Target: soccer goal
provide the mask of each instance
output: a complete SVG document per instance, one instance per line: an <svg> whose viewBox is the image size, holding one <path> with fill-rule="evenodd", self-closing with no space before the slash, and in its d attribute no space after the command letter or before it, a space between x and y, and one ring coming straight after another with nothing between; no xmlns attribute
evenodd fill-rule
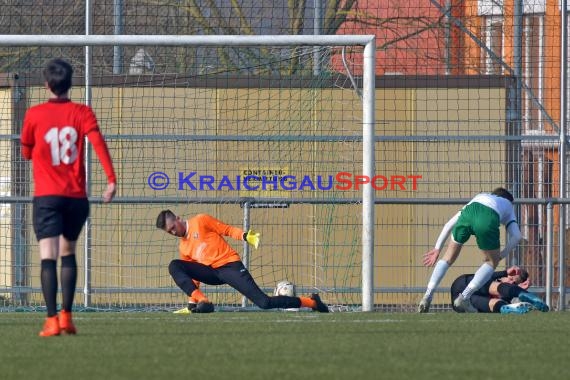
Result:
<svg viewBox="0 0 570 380"><path fill-rule="evenodd" d="M187 300L168 275L168 262L178 257L177 240L156 229L155 220L160 210L171 209L182 218L206 212L231 225L255 228L261 233L261 248L251 251L243 242L228 240L240 253L260 287L270 294L277 283L285 279L295 284L298 295L316 292L335 310L373 310L374 300L374 212L375 190L368 182L375 174L375 36L206 36L0 35L0 47L23 55L28 48L40 49L43 60L31 61L25 71L13 76L10 88L0 89L3 115L13 118L2 128L0 146L3 192L0 258L0 290L5 308L32 308L42 306L36 243L31 228L31 167L19 156L19 118L27 107L46 100L40 73L45 60L58 56L70 60L76 69L71 99L93 106L111 151L120 184L116 201L102 206L99 197L106 181L95 156L87 149L91 216L80 239L78 261L83 270L79 277L77 305L104 310L143 309L171 310L185 304ZM203 290L218 307L237 308L250 305L229 286L204 286ZM114 46L122 46L125 56L121 70L114 70L112 55Z"/></svg>

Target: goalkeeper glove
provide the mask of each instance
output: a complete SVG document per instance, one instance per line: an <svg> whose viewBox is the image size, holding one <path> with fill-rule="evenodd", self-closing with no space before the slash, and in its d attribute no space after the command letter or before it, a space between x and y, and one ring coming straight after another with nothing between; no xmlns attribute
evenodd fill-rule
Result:
<svg viewBox="0 0 570 380"><path fill-rule="evenodd" d="M246 241L257 249L259 245L260 237L260 233L254 231L250 229L248 232L243 234L243 240Z"/></svg>

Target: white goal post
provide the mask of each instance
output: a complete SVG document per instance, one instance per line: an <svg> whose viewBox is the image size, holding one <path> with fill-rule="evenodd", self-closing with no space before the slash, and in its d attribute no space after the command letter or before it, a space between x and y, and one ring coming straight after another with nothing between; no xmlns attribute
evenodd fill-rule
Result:
<svg viewBox="0 0 570 380"><path fill-rule="evenodd" d="M362 123L362 140L363 162L362 175L372 179L375 175L375 58L376 54L375 36L371 35L268 35L252 36L210 35L204 36L176 35L88 35L0 35L0 46L4 47L41 46L80 47L84 46L86 63L90 62L90 46L145 46L149 45L172 46L199 46L222 47L246 46L363 46ZM362 311L372 311L374 304L374 283L375 189L369 184L362 186ZM89 65L86 65L85 85L86 91L85 97L86 103L90 104L90 76ZM90 233L87 227L85 233Z"/></svg>

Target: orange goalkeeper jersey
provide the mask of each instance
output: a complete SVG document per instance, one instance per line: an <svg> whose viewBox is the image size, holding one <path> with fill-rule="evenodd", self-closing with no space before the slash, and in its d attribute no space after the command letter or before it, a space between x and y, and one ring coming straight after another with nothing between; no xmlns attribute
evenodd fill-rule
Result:
<svg viewBox="0 0 570 380"><path fill-rule="evenodd" d="M216 268L232 262L240 261L241 259L237 252L225 241L224 236L228 236L238 240L243 240L243 230L226 224L207 214L199 214L187 220L187 231L186 236L180 239L179 248L180 256L182 260L193 261Z"/></svg>

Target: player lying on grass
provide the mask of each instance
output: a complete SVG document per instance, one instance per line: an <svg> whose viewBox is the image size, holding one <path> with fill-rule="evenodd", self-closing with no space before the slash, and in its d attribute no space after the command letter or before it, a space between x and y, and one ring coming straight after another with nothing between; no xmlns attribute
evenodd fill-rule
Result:
<svg viewBox="0 0 570 380"><path fill-rule="evenodd" d="M526 270L514 266L504 271L498 271L493 273L492 278L479 289L471 296L471 303L479 313L513 313L522 314L527 312L534 308L543 312L547 312L549 308L539 297L527 290L530 285L530 281ZM453 311L464 313L452 303L465 288L474 276L473 274L465 274L458 277L453 283L451 287L451 299ZM514 298L518 298L522 302L511 304L511 302Z"/></svg>
<svg viewBox="0 0 570 380"><path fill-rule="evenodd" d="M471 296L490 279L500 260L506 257L511 250L516 247L521 238L521 234L515 218L512 193L503 188L497 188L491 193L482 193L477 195L446 223L437 240L435 248L424 254L423 265L430 266L436 264L427 286L426 292L417 308L420 313L425 313L429 311L433 292L445 275L448 269L456 260L460 253L464 243L469 239L471 235L475 235L477 244L484 256L484 262L476 272L469 283L453 302L456 308L469 312L477 312L470 301ZM508 232L508 240L504 249L500 252L500 232L499 228L502 223ZM451 231L452 238L442 259L437 261L441 250Z"/></svg>
<svg viewBox="0 0 570 380"><path fill-rule="evenodd" d="M187 220L183 220L169 210L162 210L158 216L156 222L156 227L180 239L179 246L180 259L173 259L169 265L169 272L177 286L190 298L189 307L191 312L200 313L214 312L214 306L199 289L199 284L220 285L226 284L234 288L262 309L307 307L319 312L329 312L328 306L322 302L318 294L313 294L309 297L268 296L258 286L242 262L237 252L225 241L224 236L228 236L238 240L246 241L257 249L259 242L259 234L251 230L247 232L224 223L207 214L199 214Z"/></svg>

